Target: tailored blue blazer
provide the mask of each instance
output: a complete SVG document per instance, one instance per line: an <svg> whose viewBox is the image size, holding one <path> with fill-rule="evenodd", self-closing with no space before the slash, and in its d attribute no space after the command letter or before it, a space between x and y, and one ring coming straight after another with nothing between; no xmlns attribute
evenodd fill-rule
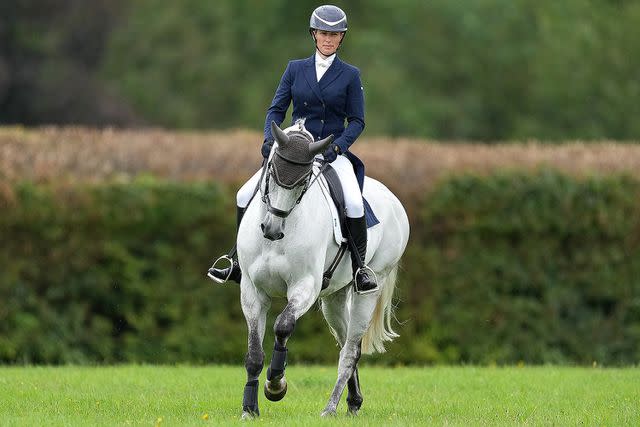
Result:
<svg viewBox="0 0 640 427"><path fill-rule="evenodd" d="M272 120L281 125L291 102L293 100L292 123L298 119L305 118L305 127L317 141L333 134L335 138L335 142L343 153L347 153L349 148L363 131L365 125L364 116L364 98L359 69L340 60L337 55L319 82L316 80L315 53L310 58L293 60L288 63L266 115L264 131L265 140L273 139L270 126ZM351 152L349 158L355 157Z"/></svg>

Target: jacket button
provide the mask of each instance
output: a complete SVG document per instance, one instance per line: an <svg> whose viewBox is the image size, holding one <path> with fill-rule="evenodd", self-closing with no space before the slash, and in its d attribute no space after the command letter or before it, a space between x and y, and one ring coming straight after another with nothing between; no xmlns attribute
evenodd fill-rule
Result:
<svg viewBox="0 0 640 427"><path fill-rule="evenodd" d="M321 123L324 123L324 121L325 120L321 119Z"/></svg>
<svg viewBox="0 0 640 427"><path fill-rule="evenodd" d="M307 106L309 104L306 102L304 102L304 106Z"/></svg>

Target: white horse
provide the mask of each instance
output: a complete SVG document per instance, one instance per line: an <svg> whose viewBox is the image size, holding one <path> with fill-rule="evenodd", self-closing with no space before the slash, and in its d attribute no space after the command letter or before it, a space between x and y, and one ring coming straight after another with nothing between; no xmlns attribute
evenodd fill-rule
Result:
<svg viewBox="0 0 640 427"><path fill-rule="evenodd" d="M363 295L353 292L351 260L348 254L342 259L328 287L322 291L323 273L333 261L339 247L334 238L332 213L317 179L318 167L311 168L314 156L323 152L334 137L315 142L304 137L304 132L285 133L273 122L272 132L277 142L260 183L261 198L255 197L248 207L238 230L237 251L242 274L241 285L241 305L248 327L248 351L245 361L247 376L243 399L243 419L259 416L258 399L258 379L264 364L263 342L267 312L273 297L286 297L288 302L274 324L275 341L274 350L264 389L267 398L274 401L282 399L287 389L285 375L287 343L297 321L320 298L323 314L340 347L337 382L322 415L334 415L344 388L348 384L348 412L356 415L363 401L359 385L357 366L361 353L384 352L384 342L399 336L391 329L392 301L399 262L409 238L409 224L405 210L397 198L382 183L370 178L365 178L364 195L381 222L368 230L367 265L377 274L378 290L374 293Z"/></svg>

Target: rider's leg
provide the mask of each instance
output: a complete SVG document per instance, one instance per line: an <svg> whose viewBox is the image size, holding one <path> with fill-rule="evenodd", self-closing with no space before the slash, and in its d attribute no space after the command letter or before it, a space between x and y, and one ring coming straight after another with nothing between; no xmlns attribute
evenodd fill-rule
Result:
<svg viewBox="0 0 640 427"><path fill-rule="evenodd" d="M258 184L262 171L262 167L241 187L237 194L237 229L239 228L242 218L255 189ZM209 274L222 281L232 280L239 284L241 279L241 271L238 263L236 251L232 250L233 254L228 254L232 261L231 266L224 268L219 268L211 267L209 270Z"/></svg>
<svg viewBox="0 0 640 427"><path fill-rule="evenodd" d="M377 286L375 277L371 270L366 266L365 261L367 242L367 229L365 217L364 216L357 218L351 218L347 216L346 220L348 239L350 243L352 266L354 276L355 290L358 292L364 292L376 290Z"/></svg>
<svg viewBox="0 0 640 427"><path fill-rule="evenodd" d="M365 265L365 261L367 242L367 230L362 195L351 163L346 157L341 155L331 164L336 171L342 184L345 201L346 213L346 232L351 251L352 265L356 291L371 291L377 288L375 277L369 269Z"/></svg>
<svg viewBox="0 0 640 427"><path fill-rule="evenodd" d="M219 268L211 267L208 273L222 281L231 280L239 284L241 280L241 271L238 262L237 257L237 253L232 249L233 253L226 255L231 258L231 266L224 268ZM237 229L239 228L242 218L246 209L238 206L237 209Z"/></svg>

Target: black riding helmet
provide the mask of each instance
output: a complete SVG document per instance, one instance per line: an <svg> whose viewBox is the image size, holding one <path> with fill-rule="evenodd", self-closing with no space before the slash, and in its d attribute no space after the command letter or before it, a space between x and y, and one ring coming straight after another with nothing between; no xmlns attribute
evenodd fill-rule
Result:
<svg viewBox="0 0 640 427"><path fill-rule="evenodd" d="M347 23L347 17L344 11L338 7L333 5L323 5L316 8L311 14L309 26L309 31L313 38L315 44L316 40L314 34L313 35L314 30L321 30L325 31L346 33L348 28Z"/></svg>

